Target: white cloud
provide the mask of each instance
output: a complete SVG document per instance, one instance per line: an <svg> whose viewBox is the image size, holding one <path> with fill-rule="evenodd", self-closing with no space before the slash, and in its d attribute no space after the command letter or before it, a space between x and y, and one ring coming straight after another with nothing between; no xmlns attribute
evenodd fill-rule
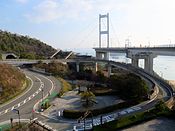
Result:
<svg viewBox="0 0 175 131"><path fill-rule="evenodd" d="M63 1L57 0L43 0L43 1L33 8L32 12L26 15L31 21L38 22L38 23L45 22L53 21L59 18L68 19L72 19L76 20L87 19L91 15L97 15L97 13L103 12L107 13L106 12L114 10L118 10L121 5L118 1L119 0L112 0L107 3L106 4L106 0L95 0L97 1L91 0L61 0Z"/></svg>
<svg viewBox="0 0 175 131"><path fill-rule="evenodd" d="M58 21L58 20L63 22L68 21L71 25L70 21L75 20L81 24L80 20L88 20L98 16L101 12L101 14L109 12L111 17L113 26L117 28L116 32L120 40L124 43L125 39L130 35L133 42L133 45L148 44L148 41L151 41L152 44L159 44L168 41L168 38L175 42L175 34L174 36L175 25L174 27L175 20L174 16L175 8L174 9L175 1L173 0L107 0L49 0L42 0L39 4L33 7L32 11L28 13L27 17L33 22L41 23L44 22ZM112 38L116 43L116 37ZM112 36L112 34L109 35ZM99 38L94 38L97 39Z"/></svg>
<svg viewBox="0 0 175 131"><path fill-rule="evenodd" d="M62 15L58 13L59 6L57 2L54 0L45 0L43 1L33 8L33 11L31 13L26 15L27 18L31 21L39 23L43 22L47 22L52 21L56 19Z"/></svg>
<svg viewBox="0 0 175 131"><path fill-rule="evenodd" d="M28 0L15 0L18 2L24 4L28 2Z"/></svg>

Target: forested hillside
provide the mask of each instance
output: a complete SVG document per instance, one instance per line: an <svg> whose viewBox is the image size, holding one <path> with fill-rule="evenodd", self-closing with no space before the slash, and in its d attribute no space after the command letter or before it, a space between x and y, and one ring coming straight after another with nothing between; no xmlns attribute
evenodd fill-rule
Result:
<svg viewBox="0 0 175 131"><path fill-rule="evenodd" d="M41 42L41 41L34 38L30 38L29 36L24 36L16 34L13 34L9 32L0 30L0 53L5 53L10 52L14 53L22 58L34 59L47 58L54 54L56 50L50 46L45 43Z"/></svg>
<svg viewBox="0 0 175 131"><path fill-rule="evenodd" d="M1 71L0 78L0 89L1 87L0 94L0 104L1 104L5 101L16 95L16 94L20 92L25 88L24 85L26 81L26 78L24 74L17 68L10 65L4 64L0 64L0 73Z"/></svg>

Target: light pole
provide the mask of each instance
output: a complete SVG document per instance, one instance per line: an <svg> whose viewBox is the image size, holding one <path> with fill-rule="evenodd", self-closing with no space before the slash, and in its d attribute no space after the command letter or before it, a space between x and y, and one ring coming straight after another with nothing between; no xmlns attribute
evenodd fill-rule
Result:
<svg viewBox="0 0 175 131"><path fill-rule="evenodd" d="M92 125L92 129L93 127L93 114L90 110L89 112L91 115Z"/></svg>
<svg viewBox="0 0 175 131"><path fill-rule="evenodd" d="M43 100L44 93L43 95L44 92L44 89L42 88L41 92L42 90L42 102Z"/></svg>
<svg viewBox="0 0 175 131"><path fill-rule="evenodd" d="M10 118L11 126L12 129L13 127L13 118Z"/></svg>
<svg viewBox="0 0 175 131"><path fill-rule="evenodd" d="M84 119L84 131L85 131L85 117Z"/></svg>

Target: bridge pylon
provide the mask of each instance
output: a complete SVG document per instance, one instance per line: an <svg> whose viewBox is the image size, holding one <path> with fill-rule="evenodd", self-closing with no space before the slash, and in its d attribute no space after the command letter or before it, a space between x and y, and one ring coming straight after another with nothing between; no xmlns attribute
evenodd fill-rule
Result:
<svg viewBox="0 0 175 131"><path fill-rule="evenodd" d="M105 35L103 34L107 35L107 39L106 44L107 42L107 48L109 48L109 13L108 13L104 15L99 14L99 48L103 47L102 46L102 35ZM107 22L103 24L106 24L103 26L102 27L102 22L103 22L102 19L106 19L106 21L104 22ZM105 26L105 28L103 27ZM105 30L102 30L103 29Z"/></svg>

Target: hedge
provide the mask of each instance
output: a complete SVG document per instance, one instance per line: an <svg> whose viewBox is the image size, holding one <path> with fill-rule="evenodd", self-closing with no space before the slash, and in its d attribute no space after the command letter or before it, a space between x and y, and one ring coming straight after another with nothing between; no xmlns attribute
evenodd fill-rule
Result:
<svg viewBox="0 0 175 131"><path fill-rule="evenodd" d="M93 116L96 116L102 114L107 113L120 109L130 107L130 106L138 104L138 102L131 100L133 101L127 101L112 105L105 107L92 110L89 110L92 112ZM63 112L63 116L67 118L72 118L76 119L82 116L84 116L84 113L88 110L73 110L65 109ZM91 117L91 115L90 115L86 117Z"/></svg>

